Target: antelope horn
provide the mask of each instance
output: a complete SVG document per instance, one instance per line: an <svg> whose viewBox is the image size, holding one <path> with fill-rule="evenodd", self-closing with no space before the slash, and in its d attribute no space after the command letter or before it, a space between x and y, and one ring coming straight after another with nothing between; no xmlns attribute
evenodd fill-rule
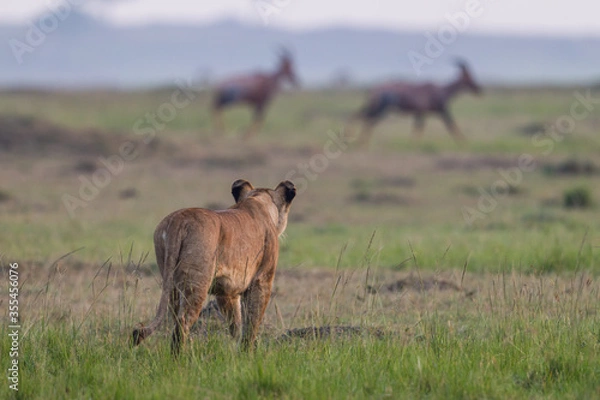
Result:
<svg viewBox="0 0 600 400"><path fill-rule="evenodd" d="M280 45L277 50L278 55L282 57L290 57L291 53L290 52L286 46Z"/></svg>
<svg viewBox="0 0 600 400"><path fill-rule="evenodd" d="M467 69L467 64L465 60L461 58L455 58L454 62L456 66L457 66L462 69Z"/></svg>

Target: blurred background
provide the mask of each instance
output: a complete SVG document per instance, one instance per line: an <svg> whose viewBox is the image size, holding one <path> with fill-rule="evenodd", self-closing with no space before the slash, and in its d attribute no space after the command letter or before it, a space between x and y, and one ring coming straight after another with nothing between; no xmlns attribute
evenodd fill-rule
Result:
<svg viewBox="0 0 600 400"><path fill-rule="evenodd" d="M423 2L360 2L301 0L261 0L202 2L187 0L54 0L47 2L28 0L0 4L0 161L0 210L4 227L0 243L6 254L29 260L50 260L83 246L75 258L98 263L134 243L143 251L152 252L151 232L162 217L176 208L195 206L222 208L230 205L229 184L240 177L271 188L284 179L293 179L303 192L295 201L287 244L281 253L283 266L331 266L344 246L349 245L343 265L357 265L374 230L374 247L381 266L398 266L419 248L427 268L457 268L468 258L473 269L494 270L505 268L559 270L576 268L582 237L590 239L587 257L591 260L598 226L600 115L600 25L596 21L600 6L592 1L438 0ZM446 104L465 140L459 143L450 136L439 114L427 113L421 138L413 134L416 124L412 113L381 115L367 146L348 146L339 139L358 110L378 107L368 93L389 79L411 84L428 83L465 90ZM290 65L300 85L296 88L284 81L265 109L265 117L250 140L241 140L248 126L253 126L253 109L241 106L223 110L224 132L217 132L211 109L217 98L224 102L237 99L257 73L273 74L284 65L281 49L287 49ZM457 59L469 66L461 75ZM225 88L215 96L215 86L226 82ZM383 102L394 98L383 93Z"/></svg>
<svg viewBox="0 0 600 400"><path fill-rule="evenodd" d="M0 85L7 87L19 86L74 87L106 86L125 88L161 85L182 77L201 77L212 80L232 73L269 65L274 62L273 50L280 45L288 46L295 54L303 83L309 87L336 84L366 84L393 77L443 79L455 72L448 65L453 56L464 57L475 66L479 79L486 84L578 84L598 81L600 60L600 26L595 19L599 7L593 0L549 1L434 0L421 3L390 1L367 2L272 0L227 0L215 2L140 0L54 0L46 2L26 0L0 5L0 42L7 44L0 48ZM413 63L417 53L427 58L417 74Z"/></svg>

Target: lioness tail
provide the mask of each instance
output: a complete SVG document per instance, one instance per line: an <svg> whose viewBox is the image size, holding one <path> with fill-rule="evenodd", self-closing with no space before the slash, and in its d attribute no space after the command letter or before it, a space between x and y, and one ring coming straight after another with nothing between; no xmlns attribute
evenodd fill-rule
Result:
<svg viewBox="0 0 600 400"><path fill-rule="evenodd" d="M182 244L180 238L176 238L179 242L175 252L168 252L168 247L166 242L167 238L164 239L165 241L164 245L165 251L164 261L162 271L164 271L163 277L164 277L161 296L156 315L154 319L149 325L134 329L132 336L132 342L133 346L139 345L142 341L153 333L161 324L165 319L167 311L169 307L170 297L174 289L174 272L177 267L181 245Z"/></svg>

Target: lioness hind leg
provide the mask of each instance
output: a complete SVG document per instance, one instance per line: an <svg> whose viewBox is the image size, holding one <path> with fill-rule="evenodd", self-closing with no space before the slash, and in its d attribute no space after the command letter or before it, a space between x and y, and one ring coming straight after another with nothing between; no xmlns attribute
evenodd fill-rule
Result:
<svg viewBox="0 0 600 400"><path fill-rule="evenodd" d="M272 279L265 280L261 279L256 279L251 285L244 294L244 303L245 319L242 340L242 347L245 351L251 349L255 344L259 329L267 306L270 298L272 287Z"/></svg>
<svg viewBox="0 0 600 400"><path fill-rule="evenodd" d="M171 350L174 355L178 355L183 344L187 339L191 327L197 320L202 309L203 304L208 295L208 285L203 285L202 287L187 285L185 290L179 292L179 307L175 306L178 312L175 321L175 327L173 332Z"/></svg>
<svg viewBox="0 0 600 400"><path fill-rule="evenodd" d="M236 339L239 338L241 331L242 318L241 313L241 296L237 295L232 297L226 296L217 296L216 300L220 310L223 314L227 321L230 334Z"/></svg>
<svg viewBox="0 0 600 400"><path fill-rule="evenodd" d="M150 333L147 328L137 328L133 330L132 339L132 346L136 346L140 344L149 334Z"/></svg>
<svg viewBox="0 0 600 400"><path fill-rule="evenodd" d="M152 334L159 325L154 322L146 327L142 327L134 329L132 336L132 345L135 346L139 345L142 341ZM170 294L168 308L168 314L173 316L173 319L176 321L179 310L179 294L178 289L174 288ZM160 321L161 324L164 321Z"/></svg>
<svg viewBox="0 0 600 400"><path fill-rule="evenodd" d="M169 305L169 313L173 318L173 320L176 320L179 313L180 307L180 294L178 289L174 287L171 293Z"/></svg>

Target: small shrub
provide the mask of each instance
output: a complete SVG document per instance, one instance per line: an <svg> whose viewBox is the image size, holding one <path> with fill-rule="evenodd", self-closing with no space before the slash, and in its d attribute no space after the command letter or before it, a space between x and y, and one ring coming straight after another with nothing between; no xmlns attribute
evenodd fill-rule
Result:
<svg viewBox="0 0 600 400"><path fill-rule="evenodd" d="M563 195L563 203L564 207L569 208L587 208L591 207L592 203L592 198L591 193L589 189L585 187L579 187L566 190Z"/></svg>
<svg viewBox="0 0 600 400"><path fill-rule="evenodd" d="M12 199L12 197L8 192L1 189L0 190L0 203L6 202Z"/></svg>
<svg viewBox="0 0 600 400"><path fill-rule="evenodd" d="M119 198L124 199L137 198L139 195L138 189L131 187L124 189L119 192Z"/></svg>
<svg viewBox="0 0 600 400"><path fill-rule="evenodd" d="M74 167L75 172L87 173L91 173L95 172L98 167L94 161L92 160L87 159L85 160L81 160L76 163Z"/></svg>
<svg viewBox="0 0 600 400"><path fill-rule="evenodd" d="M521 134L525 136L533 136L537 134L546 132L547 128L546 124L542 122L531 122L517 128L517 131Z"/></svg>
<svg viewBox="0 0 600 400"><path fill-rule="evenodd" d="M554 176L567 175L584 175L586 176L595 175L600 172L600 168L593 162L589 160L580 160L573 157L562 162L544 166L543 171L548 175Z"/></svg>

